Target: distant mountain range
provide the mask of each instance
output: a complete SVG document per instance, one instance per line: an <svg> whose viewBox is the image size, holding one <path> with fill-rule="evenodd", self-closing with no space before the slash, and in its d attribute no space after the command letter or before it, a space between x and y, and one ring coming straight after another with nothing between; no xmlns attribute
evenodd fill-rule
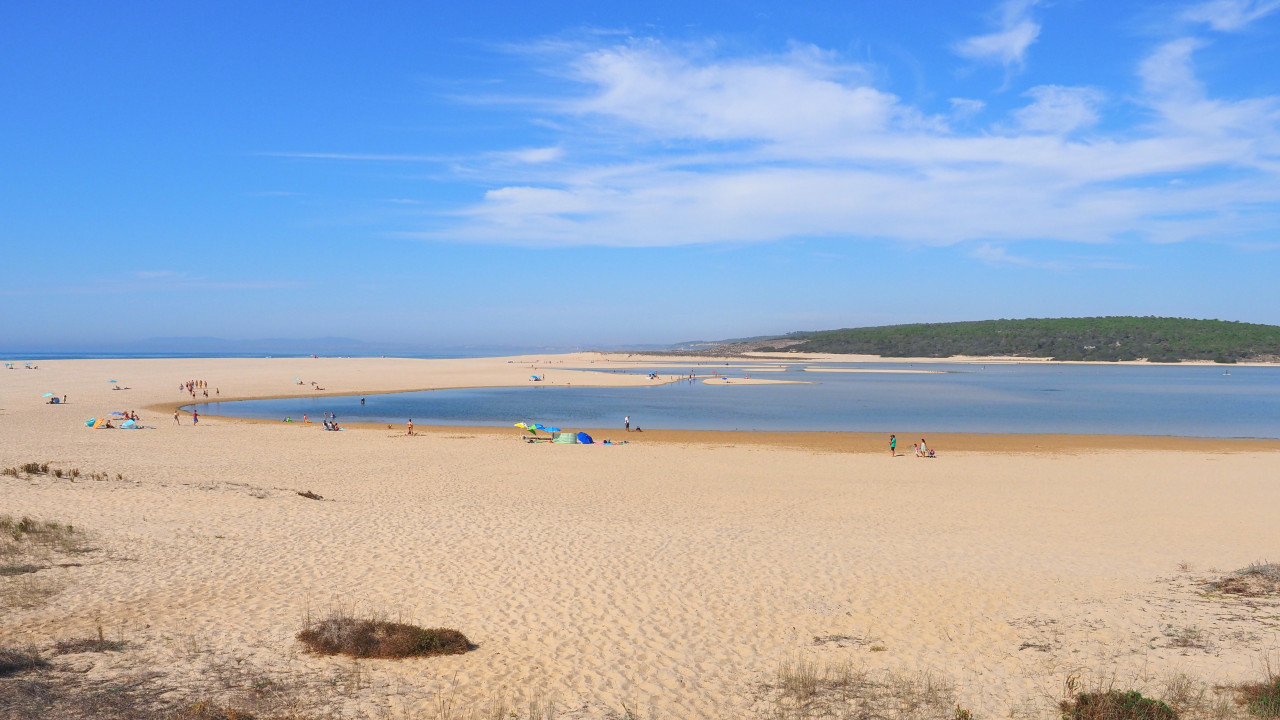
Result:
<svg viewBox="0 0 1280 720"><path fill-rule="evenodd" d="M713 343L684 343L678 352L729 354L768 351L875 355L885 357L1001 356L1092 361L1146 360L1158 362L1178 362L1184 360L1206 360L1224 363L1243 361L1280 362L1280 326L1225 321L1153 317L1116 316L1104 317L1032 319L913 324L792 333L780 336L751 338Z"/></svg>

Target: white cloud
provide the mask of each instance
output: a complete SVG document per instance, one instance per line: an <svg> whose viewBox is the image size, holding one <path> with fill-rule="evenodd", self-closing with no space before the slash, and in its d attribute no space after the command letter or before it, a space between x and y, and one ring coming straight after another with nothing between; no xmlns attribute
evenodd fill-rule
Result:
<svg viewBox="0 0 1280 720"><path fill-rule="evenodd" d="M975 116L982 111L986 107L986 103L980 100L967 98L949 98L952 109L951 116L957 119L966 120Z"/></svg>
<svg viewBox="0 0 1280 720"><path fill-rule="evenodd" d="M1022 65L1028 48L1038 38L1041 26L1030 18L1030 10L1038 0L1007 0L1000 6L1000 29L991 33L968 38L956 44L953 49L958 55L973 60L998 62L1007 68Z"/></svg>
<svg viewBox="0 0 1280 720"><path fill-rule="evenodd" d="M833 65L815 48L803 48L783 57L745 60L698 62L696 57L682 56L655 42L602 49L585 55L576 65L579 79L597 88L591 96L569 107L573 112L613 117L664 136L713 140L740 139L800 141L840 133L869 131L883 128L901 112L896 97L861 82L865 74L859 67Z"/></svg>
<svg viewBox="0 0 1280 720"><path fill-rule="evenodd" d="M1043 85L1029 89L1024 95L1033 99L1032 103L1015 112L1014 117L1022 128L1028 131L1058 134L1065 134L1097 123L1099 119L1097 108L1103 98L1102 93L1093 88Z"/></svg>
<svg viewBox="0 0 1280 720"><path fill-rule="evenodd" d="M1280 9L1280 0L1211 0L1188 8L1182 14L1182 19L1191 22L1208 24L1212 29L1223 32L1231 32L1240 30L1257 20Z"/></svg>
<svg viewBox="0 0 1280 720"><path fill-rule="evenodd" d="M1013 113L1013 123L959 130L948 119L930 115L869 83L871 73L810 48L779 56L725 59L704 52L643 42L596 49L578 56L570 77L580 83L573 98L535 103L560 134L556 144L575 161L512 166L491 154L480 156L465 171L495 187L474 204L444 217L441 229L416 235L438 239L557 246L648 246L772 240L808 236L892 239L917 244L990 243L992 248L1029 238L1096 243L1122 236L1169 242L1195 238L1233 238L1280 228L1280 112L1273 96L1230 101L1212 98L1194 72L1195 40L1184 39L1157 46L1138 68L1143 91L1128 100L1149 109L1146 124L1102 131L1103 94L1093 88L1043 85L1028 90L1029 104ZM950 118L982 108L979 100L956 99ZM1082 128L1093 128L1086 138L1072 134Z"/></svg>
<svg viewBox="0 0 1280 720"><path fill-rule="evenodd" d="M1252 145L1253 157L1248 163L1255 166L1270 164L1274 172L1280 153L1280 99L1268 96L1231 101L1217 100L1209 97L1203 84L1195 75L1193 53L1205 46L1202 41L1192 38L1183 38L1166 43L1155 50L1139 67L1147 104L1158 113L1167 130L1197 135L1203 138L1233 139L1237 142Z"/></svg>
<svg viewBox="0 0 1280 720"><path fill-rule="evenodd" d="M504 160L517 163L534 164L553 162L560 160L564 154L563 148L558 146L529 148L498 153L495 155Z"/></svg>

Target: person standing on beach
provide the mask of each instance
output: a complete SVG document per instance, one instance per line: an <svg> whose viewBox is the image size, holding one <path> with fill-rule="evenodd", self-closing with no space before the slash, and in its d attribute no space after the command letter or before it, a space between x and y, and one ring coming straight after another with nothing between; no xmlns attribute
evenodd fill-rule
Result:
<svg viewBox="0 0 1280 720"><path fill-rule="evenodd" d="M924 438L921 438L919 445L919 450L922 457L928 457L928 449Z"/></svg>
<svg viewBox="0 0 1280 720"><path fill-rule="evenodd" d="M198 425L198 411L193 409L192 413L193 419L193 425Z"/></svg>
<svg viewBox="0 0 1280 720"><path fill-rule="evenodd" d="M624 430L630 432L630 417L628 414L624 419Z"/></svg>
<svg viewBox="0 0 1280 720"><path fill-rule="evenodd" d="M364 406L366 401L364 397L362 397L360 401L360 403L363 407Z"/></svg>
<svg viewBox="0 0 1280 720"><path fill-rule="evenodd" d="M889 442L891 451L891 456L896 457L896 435L891 434Z"/></svg>
<svg viewBox="0 0 1280 720"><path fill-rule="evenodd" d="M174 418L175 425L180 425L179 411L175 410L173 418Z"/></svg>
<svg viewBox="0 0 1280 720"><path fill-rule="evenodd" d="M413 427L413 422L410 417L407 424L407 435L411 436L414 434Z"/></svg>

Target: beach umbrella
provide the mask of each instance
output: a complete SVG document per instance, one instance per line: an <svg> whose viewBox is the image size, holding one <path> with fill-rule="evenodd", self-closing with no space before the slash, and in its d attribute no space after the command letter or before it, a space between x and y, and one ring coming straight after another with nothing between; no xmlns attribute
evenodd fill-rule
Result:
<svg viewBox="0 0 1280 720"><path fill-rule="evenodd" d="M543 429L547 432L561 432L561 429L557 427L547 427Z"/></svg>
<svg viewBox="0 0 1280 720"><path fill-rule="evenodd" d="M45 393L40 397L46 397L44 398L51 397L55 394L51 393L47 393L49 392Z"/></svg>
<svg viewBox="0 0 1280 720"><path fill-rule="evenodd" d="M541 430L546 431L547 429L546 427L539 423L533 423L531 427L537 430Z"/></svg>
<svg viewBox="0 0 1280 720"><path fill-rule="evenodd" d="M118 382L118 380L112 379L111 379L106 382L110 383L114 383Z"/></svg>

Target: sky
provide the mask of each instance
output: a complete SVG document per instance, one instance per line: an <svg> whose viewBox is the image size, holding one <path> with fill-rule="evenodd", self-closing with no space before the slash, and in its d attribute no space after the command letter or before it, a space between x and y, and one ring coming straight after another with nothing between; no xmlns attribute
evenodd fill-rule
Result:
<svg viewBox="0 0 1280 720"><path fill-rule="evenodd" d="M0 5L0 349L76 350L157 337L284 338L340 337L419 347L599 347L732 338L841 327L1022 317L1155 315L1280 323L1280 0L1121 3L1092 0L693 3L645 2L300 3L12 2Z"/></svg>

